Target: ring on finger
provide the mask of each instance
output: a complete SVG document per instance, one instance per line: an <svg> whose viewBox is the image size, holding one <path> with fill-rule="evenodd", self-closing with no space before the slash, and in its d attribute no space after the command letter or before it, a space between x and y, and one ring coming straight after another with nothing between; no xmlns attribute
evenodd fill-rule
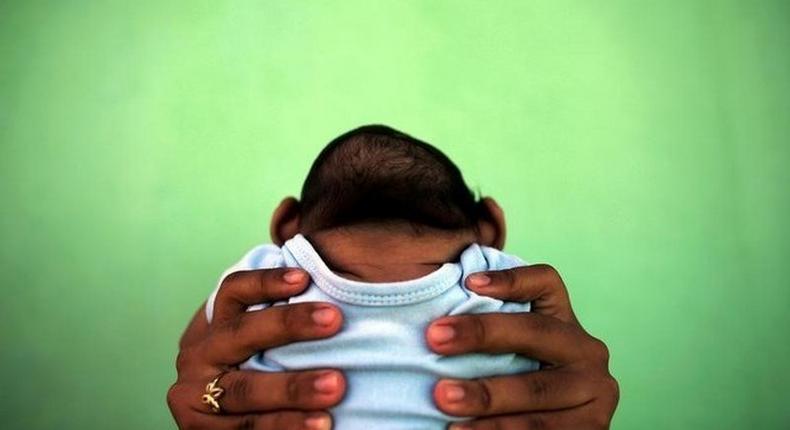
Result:
<svg viewBox="0 0 790 430"><path fill-rule="evenodd" d="M212 412L216 414L221 413L221 407L218 400L223 396L225 390L219 386L219 381L228 371L223 371L216 376L213 380L206 385L205 392L201 397L201 403L208 405Z"/></svg>

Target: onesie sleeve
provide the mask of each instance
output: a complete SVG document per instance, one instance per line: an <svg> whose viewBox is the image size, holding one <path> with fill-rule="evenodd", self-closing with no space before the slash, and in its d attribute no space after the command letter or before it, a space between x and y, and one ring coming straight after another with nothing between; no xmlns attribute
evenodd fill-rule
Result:
<svg viewBox="0 0 790 430"><path fill-rule="evenodd" d="M214 302L224 279L231 274L236 272L259 269L270 269L284 267L285 265L281 249L275 245L269 244L263 244L255 247L242 257L242 259L223 272L218 281L216 287L207 300L205 308L206 316L209 323L212 322ZM263 305L255 305L247 310L257 310L264 307Z"/></svg>

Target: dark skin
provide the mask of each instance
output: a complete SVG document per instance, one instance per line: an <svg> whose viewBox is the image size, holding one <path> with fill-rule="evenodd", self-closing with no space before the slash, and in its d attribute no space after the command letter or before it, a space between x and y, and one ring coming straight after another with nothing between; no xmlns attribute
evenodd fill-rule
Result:
<svg viewBox="0 0 790 430"><path fill-rule="evenodd" d="M556 270L547 265L538 264L514 269L476 274L469 277L465 284L477 293L510 301L532 302L532 313L473 314L438 318L426 330L427 345L438 354L451 355L473 352L516 353L542 361L541 370L523 374L464 380L439 380L433 391L436 407L450 415L476 417L470 421L451 425L450 429L608 429L620 396L618 386L608 369L608 350L604 343L588 334L580 325L571 308L565 285ZM333 368L296 372L269 373L231 369L258 351L298 341L330 337L341 329L343 316L338 308L328 303L300 303L245 313L248 305L279 300L301 293L309 283L308 274L298 269L273 269L238 272L226 278L216 299L213 322L209 325L201 306L182 336L177 363L178 379L168 392L167 401L180 429L308 429L321 430L331 428L331 416L326 410L341 402L346 388L343 373ZM300 227L297 201L288 198L276 209L271 226L273 242L280 244ZM500 248L504 243L504 215L492 199L482 199L489 213L474 240ZM368 280L398 278L376 266L340 255L335 258L343 275ZM224 413L215 415L200 400L206 384L224 370L229 370L219 382L227 391L220 400ZM392 258L411 278L430 271L438 255L409 262L407 253L395 253ZM455 239L446 239L441 252L452 252Z"/></svg>

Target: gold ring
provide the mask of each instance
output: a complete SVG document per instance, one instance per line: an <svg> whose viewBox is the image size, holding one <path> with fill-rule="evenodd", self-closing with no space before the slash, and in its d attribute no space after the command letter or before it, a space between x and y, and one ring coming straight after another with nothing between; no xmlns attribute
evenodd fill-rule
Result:
<svg viewBox="0 0 790 430"><path fill-rule="evenodd" d="M209 405L211 411L217 414L221 413L221 408L218 401L221 398L225 391L225 390L217 385L220 379L226 372L222 371L219 375L206 385L205 389L205 393L201 396L202 403Z"/></svg>

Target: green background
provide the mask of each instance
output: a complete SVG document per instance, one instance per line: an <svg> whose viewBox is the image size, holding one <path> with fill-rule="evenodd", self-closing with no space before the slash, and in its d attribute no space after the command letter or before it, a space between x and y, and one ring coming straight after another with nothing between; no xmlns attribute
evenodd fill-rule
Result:
<svg viewBox="0 0 790 430"><path fill-rule="evenodd" d="M7 429L173 428L164 395L173 380L177 339L189 317L213 287L219 273L253 245L268 240L268 216L282 196L297 193L311 161L323 145L338 134L364 123L383 122L435 144L455 159L472 185L500 200L509 220L508 250L529 260L550 262L563 273L582 323L612 348L611 369L621 383L622 397L614 429L776 429L789 427L790 258L790 4L785 1L544 1L70 2L0 2L0 319L0 427Z"/></svg>

